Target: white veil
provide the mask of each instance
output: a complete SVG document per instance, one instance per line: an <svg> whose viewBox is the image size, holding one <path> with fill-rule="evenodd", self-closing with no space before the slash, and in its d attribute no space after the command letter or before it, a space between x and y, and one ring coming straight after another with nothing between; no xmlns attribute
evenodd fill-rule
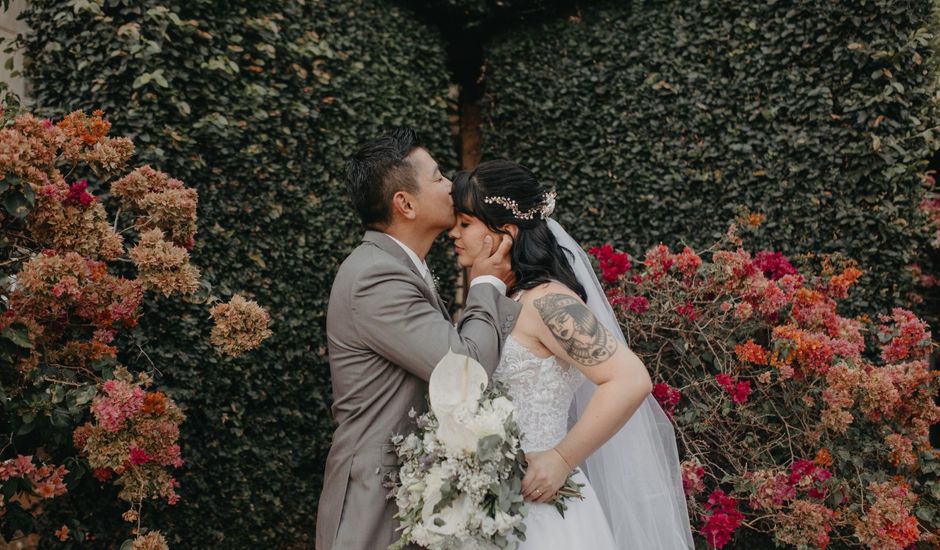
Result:
<svg viewBox="0 0 940 550"><path fill-rule="evenodd" d="M649 395L623 428L587 459L582 466L604 509L618 548L626 550L665 550L694 549L693 541L682 483L674 428L654 397ZM625 345L625 339L612 309L585 252L555 220L547 219L549 228L561 247L570 252L569 260L579 283L583 286L587 296L586 304L599 321ZM572 424L580 417L597 386L587 379L576 392L570 414Z"/></svg>

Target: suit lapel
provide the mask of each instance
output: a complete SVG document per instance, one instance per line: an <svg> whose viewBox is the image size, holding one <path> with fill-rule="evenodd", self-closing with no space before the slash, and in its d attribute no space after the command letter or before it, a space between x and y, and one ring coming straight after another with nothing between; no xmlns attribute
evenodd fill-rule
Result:
<svg viewBox="0 0 940 550"><path fill-rule="evenodd" d="M438 307L445 316L450 320L449 309L446 302L440 297L439 293L436 289L434 293L437 299L437 303Z"/></svg>
<svg viewBox="0 0 940 550"><path fill-rule="evenodd" d="M394 241L387 235L378 231L367 230L362 238L363 242L368 242L374 244L400 261L409 268L420 281L423 286L428 290L428 294L432 297L436 297L436 301L430 300L432 304L436 305L443 315L449 320L450 318L448 308L446 304L435 290L429 287L427 283L412 260L399 244Z"/></svg>

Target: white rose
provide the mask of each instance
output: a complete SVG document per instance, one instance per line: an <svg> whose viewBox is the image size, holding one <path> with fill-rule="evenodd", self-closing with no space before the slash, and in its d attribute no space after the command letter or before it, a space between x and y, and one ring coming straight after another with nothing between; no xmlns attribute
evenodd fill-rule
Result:
<svg viewBox="0 0 940 550"><path fill-rule="evenodd" d="M412 528L411 535L414 541L420 546L428 548L434 548L440 545L443 541L444 537L436 533L432 533L423 524L417 524Z"/></svg>
<svg viewBox="0 0 940 550"><path fill-rule="evenodd" d="M492 405L494 412L496 412L503 421L509 418L515 411L513 403L507 398L502 396L492 400Z"/></svg>
<svg viewBox="0 0 940 550"><path fill-rule="evenodd" d="M475 436L477 440L482 439L491 435L498 435L501 439L505 438L504 420L497 412L490 410L481 410L475 415L466 419L465 423Z"/></svg>

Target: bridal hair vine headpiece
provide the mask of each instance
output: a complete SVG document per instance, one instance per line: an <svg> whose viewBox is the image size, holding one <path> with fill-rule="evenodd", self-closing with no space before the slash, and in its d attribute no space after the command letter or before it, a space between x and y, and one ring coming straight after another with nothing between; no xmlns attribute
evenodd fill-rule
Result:
<svg viewBox="0 0 940 550"><path fill-rule="evenodd" d="M483 202L487 204L497 204L511 211L514 217L523 220L531 220L538 214L542 220L546 219L553 213L555 206L556 193L553 191L546 192L540 204L525 212L520 211L515 200L503 196L486 197Z"/></svg>

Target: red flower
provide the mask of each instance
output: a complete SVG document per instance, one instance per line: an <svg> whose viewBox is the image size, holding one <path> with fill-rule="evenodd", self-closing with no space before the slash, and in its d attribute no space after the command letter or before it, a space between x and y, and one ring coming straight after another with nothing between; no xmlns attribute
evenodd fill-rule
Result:
<svg viewBox="0 0 940 550"><path fill-rule="evenodd" d="M106 482L111 479L114 473L113 469L107 468L95 468L92 472L93 477L102 483Z"/></svg>
<svg viewBox="0 0 940 550"><path fill-rule="evenodd" d="M764 273L766 277L772 280L776 280L781 278L786 275L792 275L797 273L796 269L789 263L788 259L780 252L762 251L757 253L752 263L757 268Z"/></svg>
<svg viewBox="0 0 940 550"><path fill-rule="evenodd" d="M716 490L709 497L704 507L712 513L706 517L700 530L705 537L709 547L720 549L729 542L733 533L740 525L744 517L738 509L738 501L732 497L727 496L720 490Z"/></svg>
<svg viewBox="0 0 940 550"><path fill-rule="evenodd" d="M600 247L593 247L588 251L598 259L604 280L609 283L616 282L621 276L632 268L628 254L616 252L612 246L608 243Z"/></svg>
<svg viewBox="0 0 940 550"><path fill-rule="evenodd" d="M135 447L130 447L130 462L134 465L141 465L145 464L151 460L151 457L142 449Z"/></svg>
<svg viewBox="0 0 940 550"><path fill-rule="evenodd" d="M691 301L689 301L684 304L676 308L676 312L681 316L689 320L690 321L694 321L697 317L697 313Z"/></svg>
<svg viewBox="0 0 940 550"><path fill-rule="evenodd" d="M644 261L649 276L655 281L660 279L672 266L675 262L675 257L664 244L660 244L647 251Z"/></svg>
<svg viewBox="0 0 940 550"><path fill-rule="evenodd" d="M715 376L716 381L728 394L732 396L732 401L737 404L741 404L746 403L752 390L751 385L749 381L743 381L739 382L728 374L721 373Z"/></svg>
<svg viewBox="0 0 940 550"><path fill-rule="evenodd" d="M640 296L632 296L627 299L626 304L627 309L636 314L641 314L647 311L649 307L649 303L646 297Z"/></svg>
<svg viewBox="0 0 940 550"><path fill-rule="evenodd" d="M704 480L705 470L696 459L692 459L682 462L681 468L683 488L686 495L694 497L705 489Z"/></svg>
<svg viewBox="0 0 940 550"><path fill-rule="evenodd" d="M87 192L87 180L82 180L72 184L68 193L63 200L64 203L69 204L79 204L82 206L87 206L95 201L95 197Z"/></svg>
<svg viewBox="0 0 940 550"><path fill-rule="evenodd" d="M741 381L736 384L733 392L731 392L733 402L737 404L742 404L746 403L752 390L750 381Z"/></svg>
<svg viewBox="0 0 940 550"><path fill-rule="evenodd" d="M805 476L811 476L815 473L816 467L814 463L808 460L802 459L797 459L791 466L790 484L796 484Z"/></svg>
<svg viewBox="0 0 940 550"><path fill-rule="evenodd" d="M680 400L681 394L679 390L670 386L665 383L656 383L652 390L652 394L659 403L667 416L672 420L674 411Z"/></svg>
<svg viewBox="0 0 940 550"><path fill-rule="evenodd" d="M692 278L702 264L701 258L690 248L687 245L682 252L675 256L675 263L681 273L688 279Z"/></svg>
<svg viewBox="0 0 940 550"><path fill-rule="evenodd" d="M901 308L893 308L891 316L881 315L881 320L888 324L882 324L878 329L878 337L882 343L881 357L887 363L892 363L910 359L919 359L925 357L931 340L931 335L928 325L917 317L911 311Z"/></svg>

